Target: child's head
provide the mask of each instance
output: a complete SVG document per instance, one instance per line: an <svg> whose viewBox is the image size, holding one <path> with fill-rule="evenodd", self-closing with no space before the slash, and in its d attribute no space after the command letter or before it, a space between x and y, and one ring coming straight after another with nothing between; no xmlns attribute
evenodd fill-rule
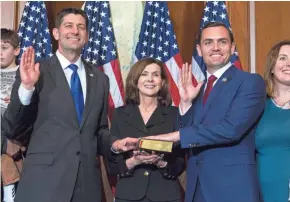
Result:
<svg viewBox="0 0 290 202"><path fill-rule="evenodd" d="M14 67L16 66L15 62L16 58L20 52L19 43L19 39L17 33L12 30L10 30L5 28L1 28L1 68Z"/></svg>

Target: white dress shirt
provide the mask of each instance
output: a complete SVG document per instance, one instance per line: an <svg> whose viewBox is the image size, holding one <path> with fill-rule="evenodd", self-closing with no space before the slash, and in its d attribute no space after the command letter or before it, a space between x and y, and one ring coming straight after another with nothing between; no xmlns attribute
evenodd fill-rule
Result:
<svg viewBox="0 0 290 202"><path fill-rule="evenodd" d="M216 72L215 71L213 75L217 78L213 84L213 87L224 73L225 72L232 66L232 64L230 61L228 64L219 69ZM189 109L192 106L190 105L183 113L180 107L179 105L179 109L180 115L184 115ZM207 82L209 78L212 74L211 74L207 71L206 70L207 76ZM207 86L207 83L206 83L204 88L204 92Z"/></svg>
<svg viewBox="0 0 290 202"><path fill-rule="evenodd" d="M79 75L83 93L84 101L85 104L86 96L86 91L87 87L86 78L86 74L83 62L82 61L80 56L79 58L74 64L78 66L78 71L77 69L78 75ZM69 68L67 67L72 63L66 58L57 50L56 53L56 55L59 61L64 72L66 78L69 85L70 87L70 82L73 71ZM19 98L22 104L25 105L29 105L31 100L31 98L35 89L29 90L25 89L22 84L21 84L18 91Z"/></svg>

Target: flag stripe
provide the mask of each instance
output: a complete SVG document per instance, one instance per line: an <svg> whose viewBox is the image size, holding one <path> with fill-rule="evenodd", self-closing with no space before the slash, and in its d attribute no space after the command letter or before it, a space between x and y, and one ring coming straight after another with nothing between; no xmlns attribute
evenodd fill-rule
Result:
<svg viewBox="0 0 290 202"><path fill-rule="evenodd" d="M108 105L109 117L114 109L115 108L124 105L124 90L121 71L117 55L114 32L111 21L110 17L110 6L108 1L86 1L84 8L88 16L89 20L89 40L84 49L82 56L86 61L91 63L105 73L109 78L110 88L109 92Z"/></svg>
<svg viewBox="0 0 290 202"><path fill-rule="evenodd" d="M171 103L175 106L179 106L178 105L180 101L179 93L178 88L178 86L177 86L172 78L171 74L168 69L166 65L166 69L165 70L167 74L169 82L170 88L170 92L172 96L172 102L174 103Z"/></svg>
<svg viewBox="0 0 290 202"><path fill-rule="evenodd" d="M168 7L167 2L163 1L150 1L146 2L144 12L139 38L136 49L135 54L137 60L147 57L151 57L161 61L164 65L169 79L170 85L170 91L174 105L178 107L180 99L178 89L178 78L179 70L182 66L182 61L177 44L176 38L171 20L170 20Z"/></svg>
<svg viewBox="0 0 290 202"><path fill-rule="evenodd" d="M199 65L195 59L196 58L192 57L192 72L194 76L197 81L203 81L205 79L205 75L204 74L201 70L200 66Z"/></svg>
<svg viewBox="0 0 290 202"><path fill-rule="evenodd" d="M104 73L109 77L110 87L110 94L112 98L115 108L121 106L125 105L124 104L122 96L122 94L119 88L119 84L115 75L116 75L114 71L117 71L116 65L116 61L115 60L111 62L114 64L112 65L116 68L114 70L112 66L111 63L104 64L103 67ZM123 93L124 95L124 92Z"/></svg>

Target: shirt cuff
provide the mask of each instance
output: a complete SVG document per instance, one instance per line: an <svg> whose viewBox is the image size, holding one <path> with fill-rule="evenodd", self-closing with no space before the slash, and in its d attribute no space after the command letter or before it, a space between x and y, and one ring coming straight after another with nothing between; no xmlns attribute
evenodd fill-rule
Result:
<svg viewBox="0 0 290 202"><path fill-rule="evenodd" d="M185 113L186 115L186 113L190 108L192 105L191 105L183 112L181 109L180 104L179 107L179 112L182 117Z"/></svg>
<svg viewBox="0 0 290 202"><path fill-rule="evenodd" d="M20 101L22 105L29 105L31 101L32 96L35 89L35 87L32 88L34 89L28 90L27 90L21 83L18 91L18 94Z"/></svg>

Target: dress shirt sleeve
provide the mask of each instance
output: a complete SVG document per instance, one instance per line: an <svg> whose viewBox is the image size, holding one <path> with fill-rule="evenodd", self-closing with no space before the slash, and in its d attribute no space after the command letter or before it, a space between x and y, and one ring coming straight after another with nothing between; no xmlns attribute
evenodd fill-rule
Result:
<svg viewBox="0 0 290 202"><path fill-rule="evenodd" d="M18 95L21 102L21 104L25 105L26 106L30 104L33 93L35 89L35 87L31 90L27 90L21 83L18 91Z"/></svg>
<svg viewBox="0 0 290 202"><path fill-rule="evenodd" d="M184 111L182 111L180 105L179 108L179 112L182 117L185 113L186 115L186 112L190 109L192 105L191 105Z"/></svg>

